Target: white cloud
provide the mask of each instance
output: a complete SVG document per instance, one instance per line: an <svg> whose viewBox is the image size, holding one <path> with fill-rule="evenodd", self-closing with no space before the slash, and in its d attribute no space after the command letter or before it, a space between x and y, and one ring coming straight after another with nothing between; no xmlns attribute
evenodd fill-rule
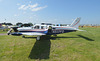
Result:
<svg viewBox="0 0 100 61"><path fill-rule="evenodd" d="M27 6L31 9L34 8L38 6L38 3L37 3L33 5L29 5Z"/></svg>
<svg viewBox="0 0 100 61"><path fill-rule="evenodd" d="M28 6L24 7L23 6L23 10L26 10L30 7Z"/></svg>
<svg viewBox="0 0 100 61"><path fill-rule="evenodd" d="M25 5L22 5L17 9L24 10L26 9L25 6Z"/></svg>
<svg viewBox="0 0 100 61"><path fill-rule="evenodd" d="M43 9L47 7L48 6L38 7L39 4L37 2L36 4L30 5L31 4L27 5L22 5L17 9L22 10L27 10L28 9L32 11L38 11ZM19 5L19 4L18 3L18 5Z"/></svg>
<svg viewBox="0 0 100 61"><path fill-rule="evenodd" d="M30 5L30 4L26 6L27 5L22 5L17 9L23 10L32 9L38 6L37 2L36 4Z"/></svg>
<svg viewBox="0 0 100 61"><path fill-rule="evenodd" d="M45 6L41 7L33 8L32 11L38 11L43 9L47 7L48 6Z"/></svg>

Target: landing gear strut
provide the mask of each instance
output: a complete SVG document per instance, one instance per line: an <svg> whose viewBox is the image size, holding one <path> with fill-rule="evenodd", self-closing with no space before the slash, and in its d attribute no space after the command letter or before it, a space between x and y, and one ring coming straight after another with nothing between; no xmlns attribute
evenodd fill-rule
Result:
<svg viewBox="0 0 100 61"><path fill-rule="evenodd" d="M7 35L10 35L12 32L12 27L7 33Z"/></svg>

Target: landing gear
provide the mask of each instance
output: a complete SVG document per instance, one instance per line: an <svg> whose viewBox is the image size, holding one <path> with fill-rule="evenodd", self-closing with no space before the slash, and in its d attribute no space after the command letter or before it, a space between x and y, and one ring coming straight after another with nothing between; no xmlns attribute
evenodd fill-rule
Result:
<svg viewBox="0 0 100 61"><path fill-rule="evenodd" d="M10 33L7 33L7 35L10 35Z"/></svg>
<svg viewBox="0 0 100 61"><path fill-rule="evenodd" d="M7 35L10 35L12 32L12 27L7 33Z"/></svg>
<svg viewBox="0 0 100 61"><path fill-rule="evenodd" d="M37 36L36 40L39 41L40 41L40 36Z"/></svg>
<svg viewBox="0 0 100 61"><path fill-rule="evenodd" d="M24 34L22 37L25 38Z"/></svg>

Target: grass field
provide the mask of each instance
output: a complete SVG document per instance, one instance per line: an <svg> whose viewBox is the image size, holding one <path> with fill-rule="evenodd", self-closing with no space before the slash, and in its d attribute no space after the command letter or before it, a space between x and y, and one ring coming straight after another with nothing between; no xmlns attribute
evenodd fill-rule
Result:
<svg viewBox="0 0 100 61"><path fill-rule="evenodd" d="M49 37L42 37L42 40L40 41L36 41L35 37L31 37L27 36L26 38L22 38L21 36L13 36L9 35L11 36L6 35L0 36L0 61L100 61L100 40L99 42L100 38L100 28L81 28L88 31L86 32L81 32L77 31L79 32L66 33L58 35L57 37L51 36L50 40ZM1 31L0 33L6 33Z"/></svg>
<svg viewBox="0 0 100 61"><path fill-rule="evenodd" d="M0 30L0 33L8 33L6 32L10 29L5 29L7 30Z"/></svg>

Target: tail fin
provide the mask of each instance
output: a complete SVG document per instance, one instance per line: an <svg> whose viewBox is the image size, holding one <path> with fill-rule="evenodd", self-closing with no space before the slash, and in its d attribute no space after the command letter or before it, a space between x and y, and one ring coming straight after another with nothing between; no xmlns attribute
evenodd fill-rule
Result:
<svg viewBox="0 0 100 61"><path fill-rule="evenodd" d="M76 18L70 26L73 27L77 28L78 29L80 21L81 18Z"/></svg>

